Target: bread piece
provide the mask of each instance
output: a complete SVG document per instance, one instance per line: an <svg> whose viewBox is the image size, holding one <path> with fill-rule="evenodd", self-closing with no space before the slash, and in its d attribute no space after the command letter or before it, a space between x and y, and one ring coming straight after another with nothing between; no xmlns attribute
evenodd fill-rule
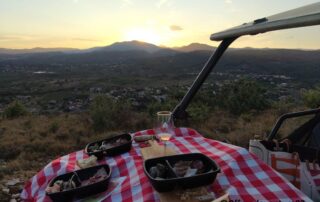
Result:
<svg viewBox="0 0 320 202"><path fill-rule="evenodd" d="M93 155L88 158L87 159L77 160L77 165L82 169L94 166L98 165L97 164L97 157Z"/></svg>

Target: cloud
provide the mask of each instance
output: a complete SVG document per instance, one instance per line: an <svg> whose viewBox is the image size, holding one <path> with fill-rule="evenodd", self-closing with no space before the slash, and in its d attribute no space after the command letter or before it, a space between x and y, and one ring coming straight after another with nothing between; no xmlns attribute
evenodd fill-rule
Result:
<svg viewBox="0 0 320 202"><path fill-rule="evenodd" d="M180 31L184 29L180 26L178 25L171 25L170 28L171 31Z"/></svg>
<svg viewBox="0 0 320 202"><path fill-rule="evenodd" d="M15 40L19 40L20 38L21 37L9 36L0 36L0 41L6 41Z"/></svg>
<svg viewBox="0 0 320 202"><path fill-rule="evenodd" d="M72 38L72 40L77 41L82 41L95 42L100 42L100 40L88 38Z"/></svg>
<svg viewBox="0 0 320 202"><path fill-rule="evenodd" d="M232 4L233 3L232 0L224 0L224 2L228 4Z"/></svg>
<svg viewBox="0 0 320 202"><path fill-rule="evenodd" d="M26 40L31 40L33 37L26 35L0 35L0 41L11 41Z"/></svg>

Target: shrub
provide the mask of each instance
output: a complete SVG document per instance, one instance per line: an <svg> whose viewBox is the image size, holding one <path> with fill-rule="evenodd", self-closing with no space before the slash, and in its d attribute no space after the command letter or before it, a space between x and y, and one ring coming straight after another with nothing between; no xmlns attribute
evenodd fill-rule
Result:
<svg viewBox="0 0 320 202"><path fill-rule="evenodd" d="M251 110L262 110L268 107L269 105L268 101L266 100L265 91L260 84L252 80L246 79L241 79L224 86L219 94L219 103L221 107L227 110L236 115L241 115L239 114L247 113Z"/></svg>
<svg viewBox="0 0 320 202"><path fill-rule="evenodd" d="M15 145L15 142L5 142L4 144L3 142L0 148L0 159L10 160L11 159L15 159L21 152L21 148L17 147L17 145Z"/></svg>
<svg viewBox="0 0 320 202"><path fill-rule="evenodd" d="M56 133L58 131L59 127L59 123L55 121L56 122L51 123L51 125L49 127L49 132L54 133Z"/></svg>
<svg viewBox="0 0 320 202"><path fill-rule="evenodd" d="M116 101L104 95L98 95L93 101L93 102L90 107L90 115L93 121L93 129L100 132L109 129L115 129L113 128L124 126L131 110L130 106L127 102L123 101Z"/></svg>
<svg viewBox="0 0 320 202"><path fill-rule="evenodd" d="M6 107L4 111L4 116L7 118L15 118L26 115L27 113L27 111L24 105L18 101L15 101L13 102Z"/></svg>
<svg viewBox="0 0 320 202"><path fill-rule="evenodd" d="M30 120L26 120L23 124L25 129L27 130L31 130L32 128L32 121Z"/></svg>
<svg viewBox="0 0 320 202"><path fill-rule="evenodd" d="M276 108L277 115L280 116L286 113L288 113L292 111L292 110L296 105L294 99L292 97L288 97L285 99L283 99L272 103L272 106L275 110Z"/></svg>
<svg viewBox="0 0 320 202"><path fill-rule="evenodd" d="M211 109L207 104L199 102L195 102L197 103L192 103L188 109L187 108L188 114L189 116L190 114L191 120L192 122L201 123L203 123L209 118Z"/></svg>
<svg viewBox="0 0 320 202"><path fill-rule="evenodd" d="M5 176L13 174L13 170L4 166L0 166L0 180L4 178Z"/></svg>
<svg viewBox="0 0 320 202"><path fill-rule="evenodd" d="M304 92L302 94L303 101L305 105L306 106L310 108L316 108L320 106L320 86L319 86L314 89L311 89Z"/></svg>
<svg viewBox="0 0 320 202"><path fill-rule="evenodd" d="M110 117L109 117L112 111L111 107L112 103L112 100L105 96L97 96L93 101L93 102L90 107L90 114L93 121L93 127L95 131L102 131L107 128L110 127L111 121Z"/></svg>

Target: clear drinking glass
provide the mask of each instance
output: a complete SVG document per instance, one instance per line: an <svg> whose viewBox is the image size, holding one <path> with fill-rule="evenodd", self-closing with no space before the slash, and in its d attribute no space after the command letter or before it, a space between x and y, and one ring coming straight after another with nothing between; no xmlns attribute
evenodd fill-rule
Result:
<svg viewBox="0 0 320 202"><path fill-rule="evenodd" d="M172 137L173 131L173 127L172 113L169 111L159 111L161 112L157 112L157 122L156 131L156 135L164 144L164 155L166 152L166 147L167 143L170 139Z"/></svg>

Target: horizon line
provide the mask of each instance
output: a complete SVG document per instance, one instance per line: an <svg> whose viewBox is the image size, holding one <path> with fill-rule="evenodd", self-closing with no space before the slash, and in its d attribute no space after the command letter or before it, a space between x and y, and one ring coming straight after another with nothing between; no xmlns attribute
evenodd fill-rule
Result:
<svg viewBox="0 0 320 202"><path fill-rule="evenodd" d="M217 46L213 46L209 44L205 43L197 42L193 42L179 46L173 46L159 45L143 41L139 40L127 40L123 41L116 41L112 43L106 45L98 46L94 46L85 48L67 47L43 47L37 46L30 48L12 48L0 47L0 49L15 50L25 50L44 49L67 49L84 50L93 49L91 48L107 47L117 43L132 42L136 42L148 44L156 46L160 48L164 48L175 49L180 48L191 45L192 44L197 44L210 46L214 48L217 48ZM313 51L319 51L320 49L315 49L291 48L279 47L275 48L271 47L265 47L261 48L255 47L248 46L244 47L231 47L228 49L277 49L294 50Z"/></svg>

